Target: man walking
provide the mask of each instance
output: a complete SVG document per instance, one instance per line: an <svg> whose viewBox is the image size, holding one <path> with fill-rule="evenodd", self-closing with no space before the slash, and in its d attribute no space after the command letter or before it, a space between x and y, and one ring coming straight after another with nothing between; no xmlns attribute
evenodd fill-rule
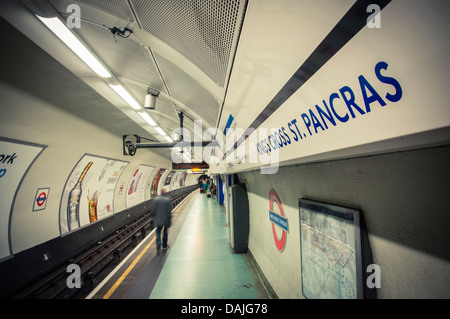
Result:
<svg viewBox="0 0 450 319"><path fill-rule="evenodd" d="M162 248L163 250L167 250L169 247L167 243L168 241L168 229L171 225L171 210L172 210L170 198L166 194L166 192L163 188L161 191L161 195L152 200L152 205L154 217L154 223L156 227L156 239L157 255L161 254L160 253L161 247L161 232L163 229Z"/></svg>

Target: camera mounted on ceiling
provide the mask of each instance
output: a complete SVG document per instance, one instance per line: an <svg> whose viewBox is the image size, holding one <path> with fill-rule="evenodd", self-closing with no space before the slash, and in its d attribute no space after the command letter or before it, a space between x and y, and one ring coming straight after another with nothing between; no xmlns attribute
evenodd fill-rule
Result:
<svg viewBox="0 0 450 319"><path fill-rule="evenodd" d="M141 140L140 136L136 135L123 135L123 155L134 156L135 154L137 149L136 144L141 142Z"/></svg>

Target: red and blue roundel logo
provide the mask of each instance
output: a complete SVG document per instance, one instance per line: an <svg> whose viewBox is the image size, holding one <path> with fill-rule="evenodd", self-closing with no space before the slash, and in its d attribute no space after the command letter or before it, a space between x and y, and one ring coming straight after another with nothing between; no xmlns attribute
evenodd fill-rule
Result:
<svg viewBox="0 0 450 319"><path fill-rule="evenodd" d="M277 248L281 253L285 248L286 244L287 234L289 232L288 221L286 217L280 200L277 194L274 189L271 189L269 195L270 206L269 213L270 220L272 225L272 229L275 242ZM281 229L282 233L280 238L278 238L276 228ZM274 201L276 204L276 211L274 208Z"/></svg>

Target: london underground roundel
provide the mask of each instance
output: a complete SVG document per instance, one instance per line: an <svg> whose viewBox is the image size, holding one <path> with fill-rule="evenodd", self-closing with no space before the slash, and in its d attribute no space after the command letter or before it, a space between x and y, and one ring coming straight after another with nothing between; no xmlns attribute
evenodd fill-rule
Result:
<svg viewBox="0 0 450 319"><path fill-rule="evenodd" d="M274 189L271 189L269 195L269 200L270 204L269 215L272 226L272 230L275 243L277 248L281 253L285 248L286 244L287 234L289 230L288 224L288 220L285 215L281 202L277 194ZM276 229L277 228L281 229L282 233L281 234L281 238L278 237ZM275 212L275 206L280 213Z"/></svg>

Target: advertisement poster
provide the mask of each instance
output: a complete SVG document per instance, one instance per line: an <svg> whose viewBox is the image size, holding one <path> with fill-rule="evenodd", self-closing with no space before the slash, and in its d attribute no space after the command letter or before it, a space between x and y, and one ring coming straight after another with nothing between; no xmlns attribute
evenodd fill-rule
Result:
<svg viewBox="0 0 450 319"><path fill-rule="evenodd" d="M145 199L145 189L147 184L147 180L148 180L155 167L148 166L144 165L140 165L135 171L130 180L128 184L128 188L126 196L126 202L127 208L131 207L143 202Z"/></svg>
<svg viewBox="0 0 450 319"><path fill-rule="evenodd" d="M167 169L162 168L160 170L159 168L157 175L154 177L151 188L151 196L152 198L158 195L158 188L159 182L161 178L161 177L166 170Z"/></svg>
<svg viewBox="0 0 450 319"><path fill-rule="evenodd" d="M180 179L180 187L184 187L185 185L185 181L187 176L187 172L183 172Z"/></svg>
<svg viewBox="0 0 450 319"><path fill-rule="evenodd" d="M174 169L173 171L170 171L165 180L164 186L170 185L171 180L173 176L175 173Z"/></svg>
<svg viewBox="0 0 450 319"><path fill-rule="evenodd" d="M60 232L63 234L77 229L90 223L110 216L114 213L113 202L114 191L118 180L123 170L128 164L128 162L85 154L72 171L67 181L62 195L60 207Z"/></svg>
<svg viewBox="0 0 450 319"><path fill-rule="evenodd" d="M179 178L181 174L181 172L176 172L172 178L173 182L172 183L172 189L180 188L179 187Z"/></svg>
<svg viewBox="0 0 450 319"><path fill-rule="evenodd" d="M9 231L10 219L12 215L13 205L16 193L24 176L31 165L44 148L44 146L12 140L0 139L0 190L1 194L0 207L0 260L10 255Z"/></svg>

